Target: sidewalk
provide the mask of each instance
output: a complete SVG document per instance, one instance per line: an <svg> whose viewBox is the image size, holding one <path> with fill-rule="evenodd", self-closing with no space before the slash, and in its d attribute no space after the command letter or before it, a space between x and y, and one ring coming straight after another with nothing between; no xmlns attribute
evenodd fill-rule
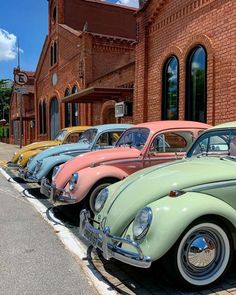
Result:
<svg viewBox="0 0 236 295"><path fill-rule="evenodd" d="M0 167L4 165L8 161L9 161L14 153L15 152L18 150L19 150L19 145L16 145L8 144L0 142Z"/></svg>
<svg viewBox="0 0 236 295"><path fill-rule="evenodd" d="M51 228L32 207L13 187L0 173L0 200L1 204L0 211L1 220L0 259L0 294L9 294L14 295L23 294L27 295L66 294L89 294L93 295L97 294L96 290L87 279L85 275L81 269L80 265L64 247Z"/></svg>

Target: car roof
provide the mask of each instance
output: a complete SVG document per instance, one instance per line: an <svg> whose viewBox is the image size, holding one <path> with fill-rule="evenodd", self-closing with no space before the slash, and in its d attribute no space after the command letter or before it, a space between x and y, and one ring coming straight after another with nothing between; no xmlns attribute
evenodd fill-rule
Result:
<svg viewBox="0 0 236 295"><path fill-rule="evenodd" d="M232 122L228 122L220 124L210 128L210 130L222 129L227 128L236 128L236 121L230 121Z"/></svg>
<svg viewBox="0 0 236 295"><path fill-rule="evenodd" d="M152 132L156 132L160 130L162 130L174 128L194 128L207 129L211 127L211 126L205 123L197 122L193 121L177 120L162 120L160 121L150 122L138 124L133 127L144 128L149 128Z"/></svg>
<svg viewBox="0 0 236 295"><path fill-rule="evenodd" d="M133 126L132 124L105 124L101 125L98 125L91 127L91 129L94 128L98 129L100 132L106 130L122 129L127 129Z"/></svg>
<svg viewBox="0 0 236 295"><path fill-rule="evenodd" d="M89 126L75 126L71 127L67 127L62 129L62 131L66 131L70 132L75 131L84 131L88 129L89 128L91 127Z"/></svg>

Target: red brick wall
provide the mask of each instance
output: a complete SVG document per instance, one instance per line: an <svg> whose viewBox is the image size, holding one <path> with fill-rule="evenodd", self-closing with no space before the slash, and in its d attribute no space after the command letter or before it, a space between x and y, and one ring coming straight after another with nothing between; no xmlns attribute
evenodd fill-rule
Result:
<svg viewBox="0 0 236 295"><path fill-rule="evenodd" d="M86 88L90 82L99 78L129 63L134 61L134 47L133 40L121 40L116 37L104 37L76 31L64 25L58 25L51 37L49 37L37 69L36 76L36 117L37 125L36 127L38 139L42 140L50 137L50 102L51 98L56 96L59 101L59 106L60 128L64 128L64 104L60 102L64 96L66 88L72 89L75 84L81 89ZM102 104L98 104L93 108L88 104L80 104L79 109L79 125L91 125L97 123L96 116L100 117ZM39 104L41 100L46 100L47 104L47 134L43 135L39 134L38 114ZM50 67L50 45L53 40L56 40L58 45L58 61L54 66ZM58 80L55 86L52 85L52 74L57 73ZM80 64L83 63L83 78L80 78ZM134 74L131 80L134 81ZM116 82L119 84L121 79Z"/></svg>
<svg viewBox="0 0 236 295"><path fill-rule="evenodd" d="M92 82L88 85L89 87L93 86L102 87L115 87L130 88L134 86L135 66L134 62L132 62L123 67L120 68ZM106 113L108 110L115 107L115 100L110 100L104 103L95 103L92 105L93 119L92 123L95 125L98 124L103 124L105 119ZM133 119L132 117L126 117L120 118L115 120L116 123L132 123ZM124 100L129 101L133 101L133 95L126 97L120 97L119 102Z"/></svg>
<svg viewBox="0 0 236 295"><path fill-rule="evenodd" d="M139 13L137 19L139 30L139 40L136 50L135 106L135 111L134 120L136 123L144 121L159 120L161 116L162 76L163 64L170 55L174 54L178 57L180 70L179 75L180 79L179 90L179 118L184 120L185 100L185 74L186 60L189 53L193 47L199 44L203 45L207 51L207 120L209 124L218 124L218 123L236 119L236 82L236 64L235 60L236 52L235 24L236 16L236 1L232 0L195 0L189 1L183 0L169 1L163 0L159 2L152 0L145 11Z"/></svg>

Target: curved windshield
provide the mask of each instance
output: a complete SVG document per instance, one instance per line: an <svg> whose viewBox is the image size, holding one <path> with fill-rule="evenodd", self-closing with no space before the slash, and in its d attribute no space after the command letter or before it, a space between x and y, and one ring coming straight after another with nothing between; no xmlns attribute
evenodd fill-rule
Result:
<svg viewBox="0 0 236 295"><path fill-rule="evenodd" d="M55 138L55 140L59 141L63 141L65 137L68 132L65 130L60 130L57 134Z"/></svg>
<svg viewBox="0 0 236 295"><path fill-rule="evenodd" d="M81 134L83 135L81 135L79 140L78 143L84 143L91 144L93 142L98 130L96 129L90 129L86 130L86 131Z"/></svg>
<svg viewBox="0 0 236 295"><path fill-rule="evenodd" d="M226 130L210 131L201 135L194 143L190 149L187 153L187 157L198 156L198 155L211 156L229 156L236 157L236 130L231 130L230 129Z"/></svg>
<svg viewBox="0 0 236 295"><path fill-rule="evenodd" d="M118 141L116 145L117 146L132 146L140 150L144 147L150 132L150 130L146 128L133 128L124 132Z"/></svg>

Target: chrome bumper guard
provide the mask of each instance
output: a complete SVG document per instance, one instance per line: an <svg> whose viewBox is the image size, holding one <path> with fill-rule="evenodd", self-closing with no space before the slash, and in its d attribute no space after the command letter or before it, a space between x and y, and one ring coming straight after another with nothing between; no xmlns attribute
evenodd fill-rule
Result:
<svg viewBox="0 0 236 295"><path fill-rule="evenodd" d="M41 181L40 192L40 193L44 195L48 198L51 198L51 192L54 188L55 189L49 182L47 178L43 177Z"/></svg>
<svg viewBox="0 0 236 295"><path fill-rule="evenodd" d="M37 179L30 174L27 170L28 169L20 168L19 168L18 172L18 176L28 182L32 182L34 183L36 182L37 184L38 180L39 179Z"/></svg>
<svg viewBox="0 0 236 295"><path fill-rule="evenodd" d="M80 230L79 228L80 233L92 246L101 250L105 259L108 260L111 258L114 258L127 264L138 267L143 268L149 268L151 265L151 260L149 256L144 256L142 251L139 245L134 241L112 235L108 226L107 226L102 230L94 228L90 223L90 213L86 210L82 210L80 214ZM121 248L117 244L128 244L134 248L135 252L131 252Z"/></svg>
<svg viewBox="0 0 236 295"><path fill-rule="evenodd" d="M11 162L7 162L7 166L8 168L17 169L21 167L16 163Z"/></svg>
<svg viewBox="0 0 236 295"><path fill-rule="evenodd" d="M72 197L68 195L65 189L59 189L52 185L47 178L43 177L41 181L41 183L40 192L51 200L52 202L60 204L73 204L77 202L77 199Z"/></svg>

